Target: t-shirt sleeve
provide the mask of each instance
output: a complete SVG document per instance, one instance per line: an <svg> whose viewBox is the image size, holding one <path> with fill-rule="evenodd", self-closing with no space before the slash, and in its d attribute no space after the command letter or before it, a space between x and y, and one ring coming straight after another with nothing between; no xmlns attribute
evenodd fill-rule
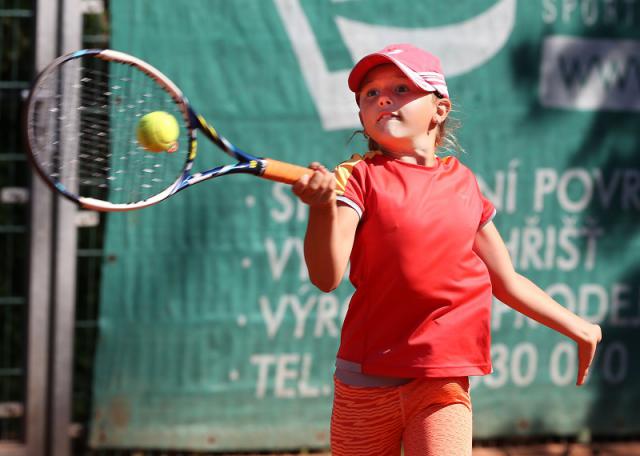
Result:
<svg viewBox="0 0 640 456"><path fill-rule="evenodd" d="M358 155L353 155L350 160L342 163L335 168L334 173L336 180L336 197L338 201L351 207L357 212L361 219L365 209L365 196L364 173L363 167L357 166L362 161L362 157Z"/></svg>
<svg viewBox="0 0 640 456"><path fill-rule="evenodd" d="M481 228L489 222L493 220L497 212L497 211L493 203L487 198L483 195L479 185L477 179L474 174L474 178L476 185L477 191L482 204L482 212L480 222L478 228L479 229Z"/></svg>
<svg viewBox="0 0 640 456"><path fill-rule="evenodd" d="M481 228L489 222L494 218L497 212L496 208L490 200L480 193L480 197L482 202L482 208L483 206L482 213L479 228Z"/></svg>

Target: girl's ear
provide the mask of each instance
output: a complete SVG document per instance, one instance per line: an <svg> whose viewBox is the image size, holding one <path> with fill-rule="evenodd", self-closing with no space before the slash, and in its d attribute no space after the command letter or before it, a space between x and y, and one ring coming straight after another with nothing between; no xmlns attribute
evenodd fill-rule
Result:
<svg viewBox="0 0 640 456"><path fill-rule="evenodd" d="M451 101L447 98L436 98L436 112L434 116L434 120L436 120L438 124L442 124L445 120L451 110Z"/></svg>

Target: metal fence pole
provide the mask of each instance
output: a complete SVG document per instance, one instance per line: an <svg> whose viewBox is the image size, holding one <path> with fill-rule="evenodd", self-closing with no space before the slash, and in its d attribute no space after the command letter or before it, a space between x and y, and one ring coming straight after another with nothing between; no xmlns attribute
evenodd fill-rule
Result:
<svg viewBox="0 0 640 456"><path fill-rule="evenodd" d="M70 430L72 418L73 358L76 282L77 232L75 217L77 212L76 206L61 197L57 197L54 206L55 226L53 272L53 294L51 338L51 358L49 434L49 456L69 456L71 452L71 443ZM81 0L60 0L59 20L60 32L60 54L80 49L82 41L82 13ZM77 138L69 138L61 137L61 146L70 149L77 145ZM65 150L64 154L74 154L75 150Z"/></svg>
<svg viewBox="0 0 640 456"><path fill-rule="evenodd" d="M26 456L44 456L46 449L47 425L47 379L49 363L49 333L51 290L51 260L53 196L43 182L34 176L31 183L30 194L30 244L29 267L27 347L27 367L25 421ZM56 55L58 2L49 0L35 0L35 71L41 71Z"/></svg>
<svg viewBox="0 0 640 456"><path fill-rule="evenodd" d="M73 368L73 342L75 305L77 236L75 222L76 208L53 194L38 178L33 177L30 190L31 200L29 277L29 297L28 342L25 420L25 448L12 450L11 455L47 456L67 456L71 454L70 435ZM79 0L36 0L35 71L40 71L54 58L61 53L79 48L81 41L82 8Z"/></svg>

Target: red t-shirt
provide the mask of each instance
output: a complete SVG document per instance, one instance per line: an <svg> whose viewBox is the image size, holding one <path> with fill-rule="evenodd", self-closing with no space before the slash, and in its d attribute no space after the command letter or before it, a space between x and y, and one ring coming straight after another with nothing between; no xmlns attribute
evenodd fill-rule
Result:
<svg viewBox="0 0 640 456"><path fill-rule="evenodd" d="M490 347L490 312L492 290L487 267L472 249L476 232L495 215L495 207L481 194L474 174L454 157L439 158L436 167L427 167L408 163L387 157L379 152L370 152L363 157L356 155L336 168L338 200L353 207L361 216L351 255L350 280L356 288L343 325L338 358L360 364L362 374L397 377L437 377L483 375L491 372Z"/></svg>

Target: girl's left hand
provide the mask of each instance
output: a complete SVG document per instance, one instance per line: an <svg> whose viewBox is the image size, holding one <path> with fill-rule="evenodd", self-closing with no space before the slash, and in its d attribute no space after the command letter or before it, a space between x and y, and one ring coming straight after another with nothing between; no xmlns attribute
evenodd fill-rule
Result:
<svg viewBox="0 0 640 456"><path fill-rule="evenodd" d="M576 340L578 347L578 365L577 386L583 385L594 357L597 345L602 339L602 331L599 325L585 322L587 326L585 328L583 336L578 340Z"/></svg>

